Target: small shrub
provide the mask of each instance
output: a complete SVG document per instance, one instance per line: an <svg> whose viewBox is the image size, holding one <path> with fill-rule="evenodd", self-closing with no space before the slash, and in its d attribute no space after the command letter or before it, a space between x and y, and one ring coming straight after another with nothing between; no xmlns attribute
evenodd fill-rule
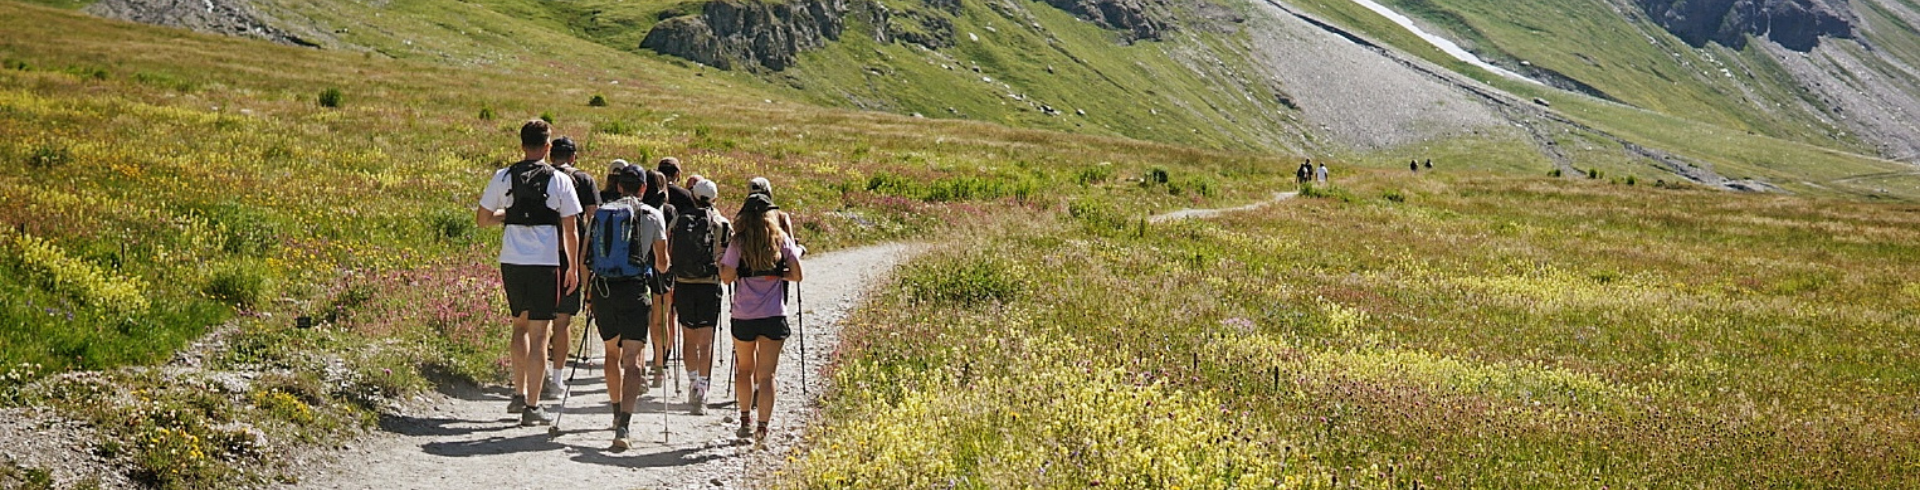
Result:
<svg viewBox="0 0 1920 490"><path fill-rule="evenodd" d="M3 63L6 69L21 71L31 71L33 67L24 61L8 59Z"/></svg>
<svg viewBox="0 0 1920 490"><path fill-rule="evenodd" d="M1354 202L1356 199L1350 192L1343 188L1331 185L1317 185L1309 183L1300 189L1298 196L1304 198L1310 198L1333 199L1348 203Z"/></svg>
<svg viewBox="0 0 1920 490"><path fill-rule="evenodd" d="M1382 192L1382 198L1390 202L1397 203L1405 203L1406 198L1402 191L1395 189L1390 189Z"/></svg>
<svg viewBox="0 0 1920 490"><path fill-rule="evenodd" d="M460 210L448 209L440 209L432 213L426 218L430 228L436 231L436 237L440 239L457 242L463 242L472 237L476 230L476 225L471 215Z"/></svg>
<svg viewBox="0 0 1920 490"><path fill-rule="evenodd" d="M245 309L256 305L267 296L272 285L271 279L264 268L246 261L225 264L213 271L202 291L206 296Z"/></svg>
<svg viewBox="0 0 1920 490"><path fill-rule="evenodd" d="M313 412L309 405L297 397L284 391L274 390L254 391L251 397L252 405L277 419L299 424L307 424L313 422L314 418Z"/></svg>
<svg viewBox="0 0 1920 490"><path fill-rule="evenodd" d="M1083 186L1104 183L1110 180L1115 172L1111 163L1103 162L1097 165L1081 168L1076 175L1076 182Z"/></svg>
<svg viewBox="0 0 1920 490"><path fill-rule="evenodd" d="M1631 186L1637 186L1637 180L1634 176L1630 176L1626 177L1625 181L1626 185Z"/></svg>
<svg viewBox="0 0 1920 490"><path fill-rule="evenodd" d="M589 99L588 105L592 107L605 107L608 105L608 101L603 95L595 94Z"/></svg>
<svg viewBox="0 0 1920 490"><path fill-rule="evenodd" d="M1149 170L1143 177L1143 185L1163 185L1168 183L1170 179L1170 174L1165 168L1155 167Z"/></svg>
<svg viewBox="0 0 1920 490"><path fill-rule="evenodd" d="M1588 179L1599 179L1602 174L1598 169L1588 169Z"/></svg>
<svg viewBox="0 0 1920 490"><path fill-rule="evenodd" d="M637 128L624 121L616 120L600 124L594 127L595 131L603 134L620 135L628 135L634 133Z"/></svg>
<svg viewBox="0 0 1920 490"><path fill-rule="evenodd" d="M1112 232L1126 229L1130 220L1120 211L1118 207L1107 201L1101 199L1088 197L1071 201L1068 206L1069 215L1092 231L1099 232Z"/></svg>
<svg viewBox="0 0 1920 490"><path fill-rule="evenodd" d="M47 170L63 166L73 160L73 155L66 146L55 143L47 143L34 146L28 157L28 166L37 170Z"/></svg>
<svg viewBox="0 0 1920 490"><path fill-rule="evenodd" d="M1003 303L1014 299L1026 288L1022 278L1026 273L1023 266L982 253L974 253L963 256L929 260L912 267L902 275L903 288L915 303L941 303L963 305L974 305L986 303Z"/></svg>
<svg viewBox="0 0 1920 490"><path fill-rule="evenodd" d="M1562 170L1558 168L1554 168L1547 174L1551 177L1559 178L1563 176Z"/></svg>
<svg viewBox="0 0 1920 490"><path fill-rule="evenodd" d="M917 182L904 177L883 171L872 175L868 179L865 187L866 191L882 194L917 198L921 192Z"/></svg>
<svg viewBox="0 0 1920 490"><path fill-rule="evenodd" d="M489 107L482 107L478 114L479 119L489 121L495 119L495 112Z"/></svg>
<svg viewBox="0 0 1920 490"><path fill-rule="evenodd" d="M327 88L320 93L318 97L318 102L321 107L330 108L339 108L343 101L343 92L337 88Z"/></svg>
<svg viewBox="0 0 1920 490"><path fill-rule="evenodd" d="M550 124L555 124L555 117L550 111L546 111L539 114L539 119L540 119Z"/></svg>

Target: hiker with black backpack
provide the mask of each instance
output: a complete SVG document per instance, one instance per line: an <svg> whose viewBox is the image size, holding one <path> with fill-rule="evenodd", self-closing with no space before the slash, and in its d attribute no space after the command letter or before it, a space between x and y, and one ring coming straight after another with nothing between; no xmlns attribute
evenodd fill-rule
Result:
<svg viewBox="0 0 1920 490"><path fill-rule="evenodd" d="M719 261L723 256L732 234L732 225L714 209L714 202L717 197L717 183L694 175L691 193L695 198L690 207L682 208L669 233L673 260L670 267L676 289L671 295L679 326L683 328L683 359L690 383L688 402L694 415L705 415L705 398L711 385L714 337L722 305L723 291L721 284Z"/></svg>
<svg viewBox="0 0 1920 490"><path fill-rule="evenodd" d="M549 340L550 380L555 389L543 390L544 399L559 399L568 388L563 375L570 346L570 331L573 318L582 311L582 288L576 288L562 296L556 311ZM592 216L601 202L594 178L589 174L574 167L579 148L570 138L561 137L554 140L549 159L557 171L571 179L578 199L582 207L582 216ZM561 273L578 275L580 284L586 284L588 270L578 261L568 262L562 261ZM588 221L583 219L576 219L577 243L585 243L588 231Z"/></svg>
<svg viewBox="0 0 1920 490"><path fill-rule="evenodd" d="M649 188L645 170L639 167L628 167L620 170L615 179L621 198L601 206L594 216L588 243L590 268L595 276L589 285L594 314L604 340L618 343L620 382L617 390L609 392L615 399L615 434L611 449L621 452L629 448L629 426L640 396L649 391L644 378L642 359L654 310L666 306L652 302L670 261L664 218L657 209L643 203L638 197Z"/></svg>
<svg viewBox="0 0 1920 490"><path fill-rule="evenodd" d="M651 366L652 388L661 388L669 368L667 364L672 352L679 346L677 333L668 322L671 308L668 296L672 290L672 275L662 275L664 287L654 292L652 303L661 307L653 309L650 327L654 348ZM672 230L678 209L668 202L667 181L664 174L635 166L647 175L647 190L639 196L643 203L661 212L664 219L665 229Z"/></svg>
<svg viewBox="0 0 1920 490"><path fill-rule="evenodd" d="M801 253L792 237L781 228L779 218L769 194L757 193L749 195L735 220L733 236L720 262L721 283L735 286L731 314L736 360L736 395L740 413L739 437L763 441L767 434L775 396L775 374L783 342L791 335L785 298L785 283L802 281ZM758 410L759 422L755 425L754 408Z"/></svg>
<svg viewBox="0 0 1920 490"><path fill-rule="evenodd" d="M524 159L494 173L481 197L475 215L478 226L504 225L500 257L503 286L513 319L510 352L512 395L507 411L521 414L521 425L545 425L552 421L538 405L548 362L545 345L561 296L578 288L579 275L560 273L562 263L579 263L581 249L574 231L577 217L583 210L570 178L562 176L544 160L551 150L551 125L538 119L526 122L519 131Z"/></svg>

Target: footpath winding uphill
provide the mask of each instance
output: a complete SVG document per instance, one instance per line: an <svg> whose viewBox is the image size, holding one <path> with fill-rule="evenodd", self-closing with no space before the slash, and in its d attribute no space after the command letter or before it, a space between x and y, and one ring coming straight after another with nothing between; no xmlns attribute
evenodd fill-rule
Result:
<svg viewBox="0 0 1920 490"><path fill-rule="evenodd" d="M509 390L503 387L449 387L438 401L409 413L384 418L380 433L346 447L332 464L311 470L297 487L320 489L472 488L730 488L752 486L752 476L768 474L796 444L813 411L811 402L802 396L800 332L783 349L773 430L762 450L734 444L733 432L737 410L726 374L731 371L730 355L717 355L716 384L708 399L708 416L691 416L683 388L656 388L641 399L643 407L631 421L633 448L620 454L609 451L612 422L599 355L582 365L570 385L573 392L558 435L550 437L548 427L518 427L517 416L505 413ZM804 310L807 380L810 392L818 395L825 384L818 372L838 344L839 325L870 289L917 250L904 244L886 244L821 254L805 259L806 280L799 289Z"/></svg>

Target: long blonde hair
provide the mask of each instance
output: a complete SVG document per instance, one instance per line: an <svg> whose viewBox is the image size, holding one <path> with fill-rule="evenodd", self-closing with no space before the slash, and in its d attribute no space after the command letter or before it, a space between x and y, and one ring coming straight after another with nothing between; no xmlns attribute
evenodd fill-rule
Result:
<svg viewBox="0 0 1920 490"><path fill-rule="evenodd" d="M741 269L750 271L761 272L773 271L782 257L780 244L786 239L786 234L779 226L776 214L769 210L757 213L743 212L735 218L736 225L733 243L740 247L740 259Z"/></svg>

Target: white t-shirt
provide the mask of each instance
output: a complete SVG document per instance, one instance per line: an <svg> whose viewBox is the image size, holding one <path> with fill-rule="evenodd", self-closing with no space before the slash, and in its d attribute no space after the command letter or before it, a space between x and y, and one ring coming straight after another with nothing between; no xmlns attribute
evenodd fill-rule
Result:
<svg viewBox="0 0 1920 490"><path fill-rule="evenodd" d="M509 224L505 228L499 262L503 264L542 266L559 266L561 239L558 227L513 225ZM556 170L553 178L549 180L546 207L557 210L562 218L582 214L583 209L573 187L572 179ZM480 199L479 206L489 212L509 208L513 204L510 179L507 174L510 168L499 169L489 181Z"/></svg>

